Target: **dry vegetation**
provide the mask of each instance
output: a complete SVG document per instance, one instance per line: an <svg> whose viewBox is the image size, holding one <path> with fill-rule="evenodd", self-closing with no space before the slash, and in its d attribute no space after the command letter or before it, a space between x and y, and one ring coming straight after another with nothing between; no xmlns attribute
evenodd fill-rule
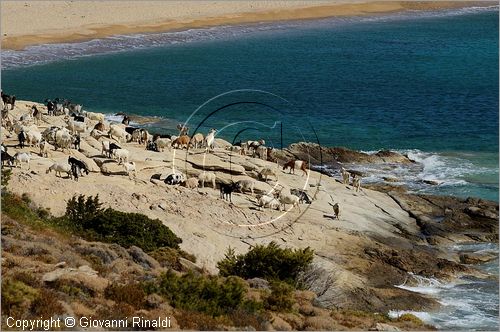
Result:
<svg viewBox="0 0 500 332"><path fill-rule="evenodd" d="M3 189L2 194L2 328L7 328L5 319L9 316L20 318L56 317L66 315L77 317L90 316L96 319L106 319L130 317L135 315L150 318L170 316L173 328L203 330L245 329L268 330L291 330L369 329L381 322L407 329L429 329L414 316L405 316L393 321L384 315L336 310L332 311L315 306L315 293L303 289L313 287L316 280L310 266L313 252L309 249L295 250L281 248L274 243L267 246L257 246L244 255L235 256L229 250L225 260L220 261L221 275L210 275L196 266L194 257L178 248L179 238L164 225L141 215L121 212L109 209L102 210L97 197L76 197L69 201L66 216L53 218L48 211L36 209L28 197L20 197ZM127 227L120 229L126 219Z"/></svg>

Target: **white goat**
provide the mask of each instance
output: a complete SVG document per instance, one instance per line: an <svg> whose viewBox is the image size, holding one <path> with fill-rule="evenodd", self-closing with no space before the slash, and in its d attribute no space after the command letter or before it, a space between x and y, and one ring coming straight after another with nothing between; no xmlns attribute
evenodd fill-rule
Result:
<svg viewBox="0 0 500 332"><path fill-rule="evenodd" d="M129 151L125 149L114 149L113 152L113 156L118 160L119 164L123 163L124 162L128 162L129 160Z"/></svg>
<svg viewBox="0 0 500 332"><path fill-rule="evenodd" d="M137 177L137 172L135 162L126 162L124 163L123 164L124 168L127 173L129 177L130 179L131 177L131 173L133 173L134 177Z"/></svg>
<svg viewBox="0 0 500 332"><path fill-rule="evenodd" d="M300 213L299 197L296 196L291 194L286 193L282 191L279 195L279 200L282 205L283 205L283 209L286 210L286 204L292 204L292 208L293 206L297 206Z"/></svg>
<svg viewBox="0 0 500 332"><path fill-rule="evenodd" d="M192 177L188 179L184 182L184 185L186 188L193 189L198 187L198 182L199 182L198 178Z"/></svg>
<svg viewBox="0 0 500 332"><path fill-rule="evenodd" d="M276 178L277 181L278 179L276 172L271 168L269 167L265 167L259 171L259 178L264 178L266 182L267 181L269 176L272 176Z"/></svg>
<svg viewBox="0 0 500 332"><path fill-rule="evenodd" d="M348 184L349 183L350 173L342 167L341 172L342 177L343 181L342 183L344 184Z"/></svg>
<svg viewBox="0 0 500 332"><path fill-rule="evenodd" d="M205 182L211 182L212 184L213 189L216 189L216 176L214 172L205 172L205 171L201 173L198 176L199 181L201 181L201 185L203 189L204 187Z"/></svg>
<svg viewBox="0 0 500 332"><path fill-rule="evenodd" d="M205 145L206 149L205 152L207 152L211 150L213 150L214 146L216 129L211 129L205 138Z"/></svg>
<svg viewBox="0 0 500 332"><path fill-rule="evenodd" d="M41 142L40 142L39 146L40 150L40 155L47 158L48 157L50 153L49 152L51 148L54 149L54 147L46 141L45 140Z"/></svg>
<svg viewBox="0 0 500 332"><path fill-rule="evenodd" d="M114 139L118 141L119 142L125 142L130 141L131 137L131 135L126 132L123 128L122 126L116 125L111 125L110 128L108 135L109 134L110 139Z"/></svg>
<svg viewBox="0 0 500 332"><path fill-rule="evenodd" d="M163 152L165 148L166 147L170 149L171 147L171 140L167 138L158 138L155 142L159 151Z"/></svg>
<svg viewBox="0 0 500 332"><path fill-rule="evenodd" d="M91 120L95 120L100 122L104 122L105 116L104 118L104 114L100 113L88 112L87 110L86 114L87 118L89 118Z"/></svg>
<svg viewBox="0 0 500 332"><path fill-rule="evenodd" d="M28 167L29 170L30 168L30 166L31 154L26 152L19 152L14 155L15 162L17 165L18 163L21 169L22 167L22 163L27 163Z"/></svg>
<svg viewBox="0 0 500 332"><path fill-rule="evenodd" d="M262 195L264 196L259 197L258 202L258 206L261 207L268 207L272 209L278 209L280 205L279 201L275 198L271 196L266 195Z"/></svg>
<svg viewBox="0 0 500 332"><path fill-rule="evenodd" d="M51 172L51 171L55 171L56 177L58 176L61 177L61 174L62 172L67 173L68 177L71 177L72 173L71 172L71 165L70 165L67 163L54 163L48 168L46 172L47 174Z"/></svg>

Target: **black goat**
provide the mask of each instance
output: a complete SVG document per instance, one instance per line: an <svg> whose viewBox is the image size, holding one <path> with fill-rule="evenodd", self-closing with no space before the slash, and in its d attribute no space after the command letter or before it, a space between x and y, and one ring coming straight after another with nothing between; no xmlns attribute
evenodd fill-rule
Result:
<svg viewBox="0 0 500 332"><path fill-rule="evenodd" d="M14 95L12 96L4 94L3 91L0 92L2 100L4 104L4 109L6 109L10 103L11 106L11 110L14 109L15 102L16 100L16 96Z"/></svg>
<svg viewBox="0 0 500 332"><path fill-rule="evenodd" d="M229 198L229 201L232 202L232 192L238 189L238 187L236 183L232 182L229 184L221 183L220 190L220 195L222 199L225 199Z"/></svg>
<svg viewBox="0 0 500 332"><path fill-rule="evenodd" d="M70 156L69 158L68 156L68 162L73 168L73 165L77 165L75 166L78 167L81 174L81 170L83 170L86 174L87 176L89 173L89 171L85 163L75 158Z"/></svg>
<svg viewBox="0 0 500 332"><path fill-rule="evenodd" d="M24 131L22 130L21 130L18 135L19 146L20 148L24 148L24 146L26 139L26 135Z"/></svg>
<svg viewBox="0 0 500 332"><path fill-rule="evenodd" d="M1 161L2 167L6 161L7 162L9 166L13 167L15 160L7 151L2 150L1 153Z"/></svg>

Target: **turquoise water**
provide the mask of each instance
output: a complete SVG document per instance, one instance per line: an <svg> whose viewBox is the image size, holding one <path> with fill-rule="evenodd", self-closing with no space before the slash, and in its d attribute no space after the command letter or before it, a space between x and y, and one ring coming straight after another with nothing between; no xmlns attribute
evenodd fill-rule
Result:
<svg viewBox="0 0 500 332"><path fill-rule="evenodd" d="M393 149L411 153L424 167L418 170L399 170L395 174L414 191L498 199L498 7L486 9L474 9L428 13L413 12L374 18L349 18L202 29L183 32L109 38L85 43L34 47L24 52L2 52L2 88L8 93L14 93L21 99L42 101L46 98L59 96L83 103L85 109L107 113L124 112L162 117L163 121L153 126L171 129L178 122L185 121L196 108L214 96L236 89L254 89L268 91L288 101L260 92L238 92L222 96L202 108L189 122L195 128L207 114L229 103L243 102L217 112L200 127L201 131L233 124L219 134L231 141L239 131L243 131L236 140L263 137L271 145L281 147L280 126L273 127L276 121L282 122L284 145L300 140L315 141L314 129L320 144L366 150ZM421 179L439 180L439 187L422 184Z"/></svg>

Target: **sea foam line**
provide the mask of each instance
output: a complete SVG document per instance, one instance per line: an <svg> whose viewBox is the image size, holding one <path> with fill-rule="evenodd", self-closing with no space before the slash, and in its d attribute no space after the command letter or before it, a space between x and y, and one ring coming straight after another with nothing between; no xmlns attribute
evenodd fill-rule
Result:
<svg viewBox="0 0 500 332"><path fill-rule="evenodd" d="M322 19L264 23L258 23L242 25L228 25L172 32L134 34L130 35L118 35L82 42L74 43L46 44L31 46L19 51L7 50L2 50L2 70L48 63L60 60L69 60L87 56L93 56L128 51L132 49L142 49L166 46L201 41L214 40L238 37L254 33L287 31L312 27L329 27L360 23L368 23L378 21L388 21L462 15L490 11L498 11L498 6L491 6L487 7L472 7L435 11L409 11L391 14L363 17L358 16L329 18Z"/></svg>

